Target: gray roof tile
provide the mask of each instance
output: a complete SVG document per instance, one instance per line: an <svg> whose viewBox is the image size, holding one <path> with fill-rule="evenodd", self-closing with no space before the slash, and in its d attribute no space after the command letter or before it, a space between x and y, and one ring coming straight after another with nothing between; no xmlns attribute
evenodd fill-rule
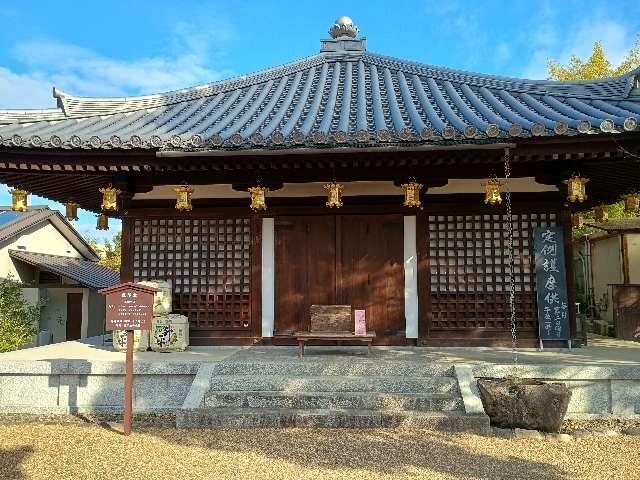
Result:
<svg viewBox="0 0 640 480"><path fill-rule="evenodd" d="M38 268L76 281L85 286L96 289L109 287L117 284L120 280L119 274L92 261L69 257L15 250L10 250L9 255L13 258Z"/></svg>

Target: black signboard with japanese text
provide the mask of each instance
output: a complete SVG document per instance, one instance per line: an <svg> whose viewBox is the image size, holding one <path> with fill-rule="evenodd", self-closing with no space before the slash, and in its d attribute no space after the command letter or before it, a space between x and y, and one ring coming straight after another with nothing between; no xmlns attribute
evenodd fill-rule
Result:
<svg viewBox="0 0 640 480"><path fill-rule="evenodd" d="M535 265L538 313L539 335L540 340L559 340L566 341L570 339L569 309L567 289L564 249L564 235L561 227L543 227L533 229L534 239Z"/></svg>

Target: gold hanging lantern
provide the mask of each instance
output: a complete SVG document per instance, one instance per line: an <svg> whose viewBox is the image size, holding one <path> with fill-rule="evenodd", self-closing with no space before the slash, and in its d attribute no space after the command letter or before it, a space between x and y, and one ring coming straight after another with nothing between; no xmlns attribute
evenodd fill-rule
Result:
<svg viewBox="0 0 640 480"><path fill-rule="evenodd" d="M401 188L403 189L404 193L404 199L403 206L408 207L412 207L419 208L421 205L420 196L420 192L423 187L423 184L417 183L414 179L410 179L409 183L401 184Z"/></svg>
<svg viewBox="0 0 640 480"><path fill-rule="evenodd" d="M572 215L572 224L573 228L582 228L584 225L584 219L582 215L578 213Z"/></svg>
<svg viewBox="0 0 640 480"><path fill-rule="evenodd" d="M262 211L266 210L266 194L269 190L269 188L258 185L253 187L248 188L251 200L250 208L254 211Z"/></svg>
<svg viewBox="0 0 640 480"><path fill-rule="evenodd" d="M78 219L77 212L78 204L72 201L69 201L64 204L65 205L65 209L66 211L65 216L68 221L77 221Z"/></svg>
<svg viewBox="0 0 640 480"><path fill-rule="evenodd" d="M609 217L608 209L606 205L602 205L595 207L594 211L595 213L595 218L596 222L600 223L604 223L608 221Z"/></svg>
<svg viewBox="0 0 640 480"><path fill-rule="evenodd" d="M487 182L482 185L485 187L485 197L484 204L498 205L502 203L501 190L502 184L498 178L493 177L488 179Z"/></svg>
<svg viewBox="0 0 640 480"><path fill-rule="evenodd" d="M174 190L176 193L176 203L175 208L180 211L192 211L192 205L191 200L192 198L193 188L185 184L174 188Z"/></svg>
<svg viewBox="0 0 640 480"><path fill-rule="evenodd" d="M103 196L102 200L101 209L104 211L118 211L118 196L122 191L110 185L99 189L99 191Z"/></svg>
<svg viewBox="0 0 640 480"><path fill-rule="evenodd" d="M109 230L108 221L108 217L104 214L99 214L97 218L97 223L96 230Z"/></svg>
<svg viewBox="0 0 640 480"><path fill-rule="evenodd" d="M12 198L12 203L11 210L14 211L25 212L28 208L28 192L24 190L19 188L14 188L16 189L10 191Z"/></svg>
<svg viewBox="0 0 640 480"><path fill-rule="evenodd" d="M568 179L563 181L567 186L568 193L567 194L567 200L572 203L582 202L588 198L586 194L586 189L585 185L589 182L589 179L574 174Z"/></svg>
<svg viewBox="0 0 640 480"><path fill-rule="evenodd" d="M327 192L327 199L326 206L332 208L339 208L343 206L342 197L342 193L345 186L334 181L330 183L322 185Z"/></svg>
<svg viewBox="0 0 640 480"><path fill-rule="evenodd" d="M640 197L636 194L628 194L623 197L624 203L624 213L638 213L640 210Z"/></svg>

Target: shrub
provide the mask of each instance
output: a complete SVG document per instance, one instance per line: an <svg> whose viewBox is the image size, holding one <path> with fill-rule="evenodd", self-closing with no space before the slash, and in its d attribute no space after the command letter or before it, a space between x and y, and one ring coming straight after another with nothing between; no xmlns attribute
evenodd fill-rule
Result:
<svg viewBox="0 0 640 480"><path fill-rule="evenodd" d="M40 315L40 310L44 303L40 302L34 304L30 303L23 297L21 284L10 279L0 279L0 352L13 351L32 341L34 336L38 330Z"/></svg>

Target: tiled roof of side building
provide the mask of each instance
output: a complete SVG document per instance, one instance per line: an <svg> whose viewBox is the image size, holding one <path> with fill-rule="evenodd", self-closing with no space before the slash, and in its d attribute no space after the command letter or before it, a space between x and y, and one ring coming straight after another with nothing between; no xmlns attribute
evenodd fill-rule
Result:
<svg viewBox="0 0 640 480"><path fill-rule="evenodd" d="M157 95L106 99L76 97L54 89L59 108L33 111L0 111L0 145L30 148L89 148L216 149L293 148L310 144L315 146L396 142L430 143L444 140L495 141L512 136L568 135L636 131L640 117L640 69L620 77L589 81L562 82L517 79L478 74L421 64L366 52L365 40L339 37L322 41L321 53L282 66L218 82Z"/></svg>
<svg viewBox="0 0 640 480"><path fill-rule="evenodd" d="M73 280L85 286L97 289L110 287L119 283L120 277L118 273L100 265L92 261L76 258L23 251L10 250L9 253L12 258L44 270Z"/></svg>
<svg viewBox="0 0 640 480"><path fill-rule="evenodd" d="M53 210L46 206L33 206L24 212L14 212L8 207L0 207L0 243L4 243L37 227L45 222L51 222L56 228L74 247L78 251L87 258L95 260L99 258L97 254L87 242L77 231L69 221L56 210Z"/></svg>

